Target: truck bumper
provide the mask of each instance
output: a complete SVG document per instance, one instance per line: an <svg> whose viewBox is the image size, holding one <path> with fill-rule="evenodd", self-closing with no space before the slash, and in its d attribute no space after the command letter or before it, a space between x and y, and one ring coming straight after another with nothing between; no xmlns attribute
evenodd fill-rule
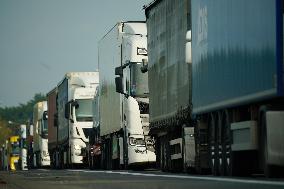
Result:
<svg viewBox="0 0 284 189"><path fill-rule="evenodd" d="M86 149L86 144L80 139L74 139L72 140L71 141L71 145L70 143L71 149L71 163L78 164L82 164L83 162L83 158L86 157L87 152Z"/></svg>
<svg viewBox="0 0 284 189"><path fill-rule="evenodd" d="M128 164L134 164L149 163L156 162L156 156L154 152L146 150L146 147L129 146L128 149Z"/></svg>

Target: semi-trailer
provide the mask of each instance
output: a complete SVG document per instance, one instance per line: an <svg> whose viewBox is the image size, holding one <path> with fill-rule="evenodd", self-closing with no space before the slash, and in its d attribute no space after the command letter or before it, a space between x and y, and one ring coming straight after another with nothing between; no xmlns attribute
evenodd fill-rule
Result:
<svg viewBox="0 0 284 189"><path fill-rule="evenodd" d="M248 174L263 172L266 176L283 175L279 170L284 166L284 96L283 57L283 0L240 0L236 1L232 0L225 1L217 0L213 2L209 0L191 0L192 24L192 98L193 106L192 113L196 120L196 133L205 133L207 142L202 142L201 136L196 136L197 144L208 143L208 158L210 167L214 175Z"/></svg>
<svg viewBox="0 0 284 189"><path fill-rule="evenodd" d="M48 113L48 150L50 155L51 163L51 167L53 168L57 168L61 167L57 164L56 166L56 162L59 162L58 160L56 161L56 152L58 152L59 151L57 147L57 136L58 122L57 105L56 101L57 97L57 87L56 87L47 93L47 97Z"/></svg>
<svg viewBox="0 0 284 189"><path fill-rule="evenodd" d="M148 86L147 75L140 72L143 59L147 59L147 31L145 22L118 22L99 42L98 47L98 60L100 76L99 99L99 132L101 145L102 167L108 169L115 169L120 167L127 168L128 166L143 165L154 163L156 159L153 147L153 139L148 135L149 127L149 111Z"/></svg>
<svg viewBox="0 0 284 189"><path fill-rule="evenodd" d="M83 165L88 163L87 143L89 142L89 133L93 125L92 103L97 86L99 82L99 72L67 72L62 81L57 86L56 93L56 112L50 112L50 116L54 117L57 123L55 124L51 120L49 127L52 127L56 136L51 136L53 144L53 149L49 149L52 153L52 164L59 168L65 167L69 167L77 165ZM55 111L54 96L53 97L49 97L49 99L53 98L49 105L53 107L51 111ZM58 127L54 130L54 126ZM54 140L56 137L56 143Z"/></svg>
<svg viewBox="0 0 284 189"><path fill-rule="evenodd" d="M47 101L42 101L40 102L39 102L34 105L33 116L33 166L38 168L44 166L50 166L50 158L48 150L48 131L47 118L48 120L47 111Z"/></svg>
<svg viewBox="0 0 284 189"><path fill-rule="evenodd" d="M7 160L7 165L8 170L14 171L19 169L20 168L19 164L20 152L20 147L19 138L21 138L17 135L14 135L9 137L6 143L7 151L7 156L6 154Z"/></svg>
<svg viewBox="0 0 284 189"><path fill-rule="evenodd" d="M198 172L210 171L215 175L225 175L263 173L267 176L281 175L284 163L283 135L284 137L283 60L283 1L277 0L233 1L188 0L182 1L156 0L145 9L148 32L148 51L149 57L148 70L149 74L150 132L156 139L156 151L158 164L162 170L177 170L189 168Z"/></svg>
<svg viewBox="0 0 284 189"><path fill-rule="evenodd" d="M190 28L190 1L186 0L159 0L153 2L145 8L146 20L148 32L148 54L149 58L147 67L148 71L150 112L150 134L155 137L155 149L157 157L157 163L161 170L176 171L194 167L195 160L194 158L195 148L193 137L194 131L193 127L190 127L191 121L191 63L186 63L185 56L186 33Z"/></svg>

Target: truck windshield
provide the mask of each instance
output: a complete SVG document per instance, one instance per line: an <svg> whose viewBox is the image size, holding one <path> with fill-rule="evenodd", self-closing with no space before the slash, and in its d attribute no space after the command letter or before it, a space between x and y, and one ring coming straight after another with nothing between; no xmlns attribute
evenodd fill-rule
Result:
<svg viewBox="0 0 284 189"><path fill-rule="evenodd" d="M78 99L80 100L76 100L78 104L78 108L75 111L76 116L76 120L80 122L87 121L93 121L92 104L92 99Z"/></svg>
<svg viewBox="0 0 284 189"><path fill-rule="evenodd" d="M148 72L144 73L141 72L142 63L132 63L130 69L131 69L130 73L131 77L130 76L131 80L130 82L131 84L130 88L131 90L131 96L138 97L147 97L149 93L148 84Z"/></svg>
<svg viewBox="0 0 284 189"><path fill-rule="evenodd" d="M43 132L47 132L48 130L47 120L42 120L42 130Z"/></svg>
<svg viewBox="0 0 284 189"><path fill-rule="evenodd" d="M41 137L45 139L49 138L48 137L48 128L47 119L42 119L41 122Z"/></svg>

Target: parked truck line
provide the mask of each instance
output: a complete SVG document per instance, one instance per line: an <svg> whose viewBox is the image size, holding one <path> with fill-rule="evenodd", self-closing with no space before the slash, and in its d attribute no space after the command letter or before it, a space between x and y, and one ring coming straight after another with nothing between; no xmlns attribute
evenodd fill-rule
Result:
<svg viewBox="0 0 284 189"><path fill-rule="evenodd" d="M209 172L215 175L241 175L257 173L263 173L267 176L280 175L284 165L283 134L284 117L283 96L283 2L278 0L272 1L267 0L257 1L228 1L190 0L180 1L158 0L153 2L145 9L148 32L148 45L149 61L148 66L150 101L150 132L156 139L156 151L158 164L162 170L176 171L181 170L193 170L200 173ZM239 10L244 11L241 15Z"/></svg>
<svg viewBox="0 0 284 189"><path fill-rule="evenodd" d="M48 150L48 133L47 118L48 120L47 111L47 101L43 101L39 102L34 105L33 118L33 166L35 167L50 166L50 158Z"/></svg>

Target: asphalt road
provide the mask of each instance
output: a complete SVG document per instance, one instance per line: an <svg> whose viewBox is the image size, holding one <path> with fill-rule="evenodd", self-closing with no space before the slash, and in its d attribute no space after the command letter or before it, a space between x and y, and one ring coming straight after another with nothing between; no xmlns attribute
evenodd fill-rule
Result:
<svg viewBox="0 0 284 189"><path fill-rule="evenodd" d="M284 180L270 180L263 178L252 179L244 178L215 177L209 176L194 176L183 174L169 174L156 171L146 171L142 172L128 171L102 171L80 170L59 170L39 169L41 170L18 171L14 172L0 171L0 189L84 189L138 189L142 188L153 189L175 189L184 188L211 189L215 188L222 189L228 188L233 189L247 189L284 189Z"/></svg>

